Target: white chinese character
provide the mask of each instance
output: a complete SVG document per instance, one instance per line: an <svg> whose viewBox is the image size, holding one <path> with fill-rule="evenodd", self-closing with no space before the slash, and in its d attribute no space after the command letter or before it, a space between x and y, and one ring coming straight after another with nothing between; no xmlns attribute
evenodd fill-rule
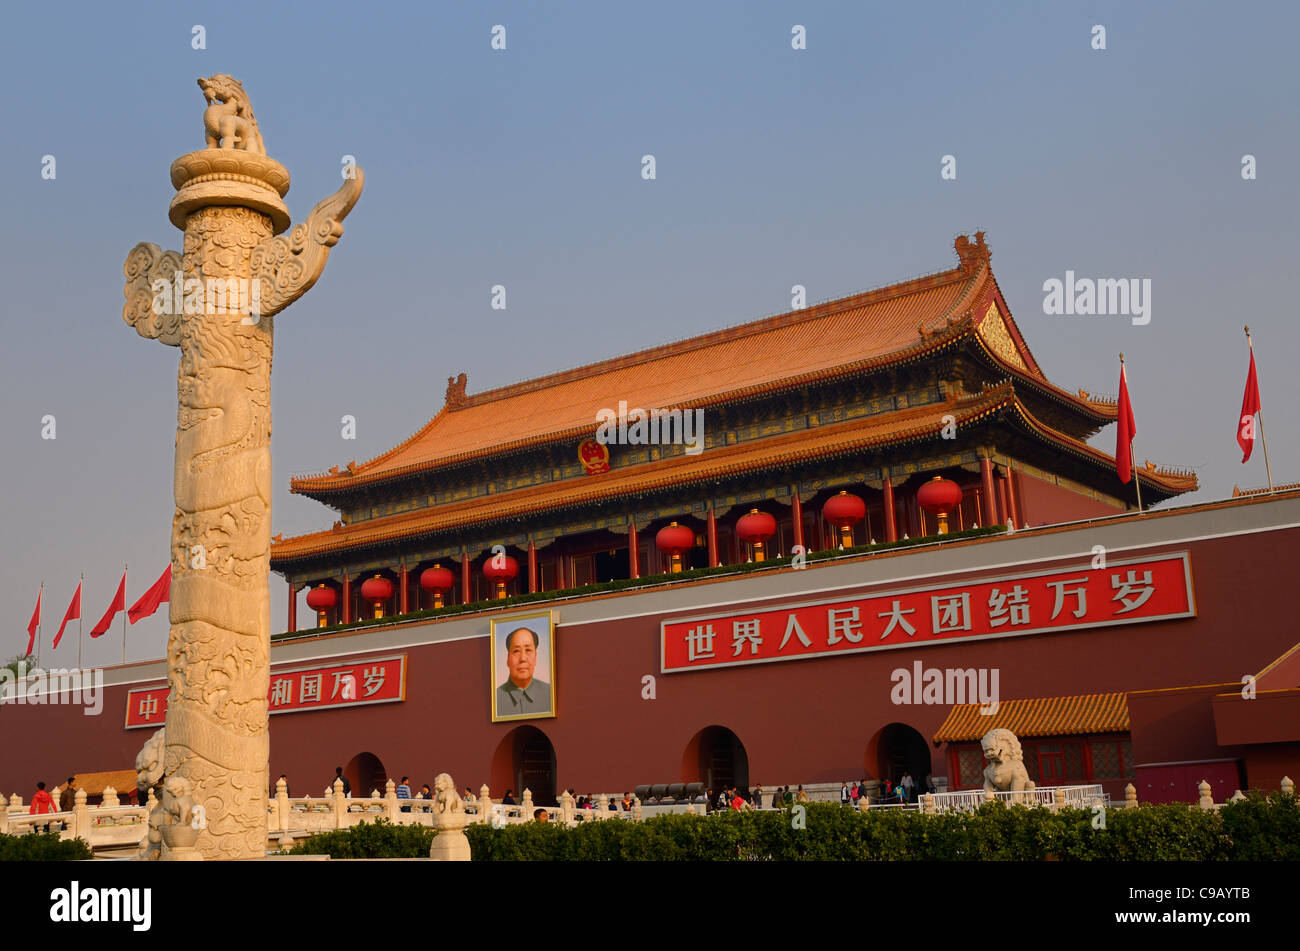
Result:
<svg viewBox="0 0 1300 951"><path fill-rule="evenodd" d="M713 649L713 640L715 633L711 624L688 629L685 638L688 648L688 662L698 659L715 657Z"/></svg>
<svg viewBox="0 0 1300 951"><path fill-rule="evenodd" d="M366 697L370 696L382 688L386 677L386 669L381 666L374 666L369 668L363 669L364 684Z"/></svg>
<svg viewBox="0 0 1300 951"><path fill-rule="evenodd" d="M1144 571L1140 580L1134 570L1129 570L1125 581L1121 582L1119 575L1114 573L1111 577L1111 584L1113 589L1118 589L1111 601L1121 601L1124 607L1116 611L1117 615L1135 610L1144 604L1153 594L1152 575L1150 571ZM1136 598L1130 599L1130 594L1136 594Z"/></svg>
<svg viewBox="0 0 1300 951"><path fill-rule="evenodd" d="M784 649L792 634L796 635L802 644L806 647L811 647L811 641L803 630L799 623L796 613L789 613L787 625L784 636L777 650Z"/></svg>
<svg viewBox="0 0 1300 951"><path fill-rule="evenodd" d="M899 600L893 600L891 611L878 614L879 618L889 617L890 621L881 637L882 640L888 637L897 626L901 626L909 637L914 635L916 629L902 616L911 613L915 613L915 609L901 610Z"/></svg>
<svg viewBox="0 0 1300 951"><path fill-rule="evenodd" d="M833 645L843 639L856 643L861 642L863 635L859 629L862 625L859 619L859 606L854 606L844 609L828 609L828 645Z"/></svg>
<svg viewBox="0 0 1300 951"><path fill-rule="evenodd" d="M340 692L340 684L342 684L342 700L356 699L356 680L351 671L332 672L333 684L331 695L331 700L338 696Z"/></svg>
<svg viewBox="0 0 1300 951"><path fill-rule="evenodd" d="M1064 604L1064 599L1068 594L1077 598L1077 605L1073 613L1073 617L1080 618L1087 613L1086 590L1083 586L1090 579L1086 576L1081 578L1074 578L1047 582L1047 585L1056 588L1054 607L1051 617L1053 621L1060 613ZM1075 584L1080 586L1070 589L1064 588L1069 584Z"/></svg>
<svg viewBox="0 0 1300 951"><path fill-rule="evenodd" d="M318 673L313 675L306 675L302 678L301 685L301 694L300 698L302 702L316 701L319 702L321 698L320 694L322 685L323 674Z"/></svg>
<svg viewBox="0 0 1300 951"><path fill-rule="evenodd" d="M968 592L957 595L931 596L933 629L936 634L967 630L971 630L970 607L970 596Z"/></svg>
<svg viewBox="0 0 1300 951"><path fill-rule="evenodd" d="M746 642L749 644L749 652L751 656L757 655L757 650L762 641L760 634L760 620L756 618L751 620L733 622L733 657L739 656Z"/></svg>
<svg viewBox="0 0 1300 951"><path fill-rule="evenodd" d="M274 682L270 705L275 706L293 702L292 690L293 680L289 678L277 678Z"/></svg>
<svg viewBox="0 0 1300 951"><path fill-rule="evenodd" d="M138 713L147 721L158 712L158 700L156 696L148 695L140 700Z"/></svg>
<svg viewBox="0 0 1300 951"><path fill-rule="evenodd" d="M988 603L989 611L989 622L991 627L997 627L1010 621L1013 626L1029 624L1030 620L1028 590L1018 584L1005 594L1000 594L997 586L992 589Z"/></svg>

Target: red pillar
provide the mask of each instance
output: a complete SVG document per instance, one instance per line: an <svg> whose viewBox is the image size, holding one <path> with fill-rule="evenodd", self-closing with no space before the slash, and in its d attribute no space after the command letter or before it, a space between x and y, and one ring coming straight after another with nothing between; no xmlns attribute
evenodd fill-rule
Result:
<svg viewBox="0 0 1300 951"><path fill-rule="evenodd" d="M399 604L398 613L403 615L408 613L409 596L408 593L408 572L404 562L399 568Z"/></svg>
<svg viewBox="0 0 1300 951"><path fill-rule="evenodd" d="M294 582L289 582L288 589L289 593L288 608L287 630L292 632L297 630L297 607L296 596L299 589Z"/></svg>
<svg viewBox="0 0 1300 951"><path fill-rule="evenodd" d="M352 596L350 575L345 574L342 583L342 623L347 624L352 622Z"/></svg>
<svg viewBox="0 0 1300 951"><path fill-rule="evenodd" d="M537 558L535 544L534 540L530 538L528 546L528 589L530 593L538 591Z"/></svg>
<svg viewBox="0 0 1300 951"><path fill-rule="evenodd" d="M628 527L628 538L629 560L630 578L635 579L639 578L639 560L638 539L636 527L634 521L630 519Z"/></svg>
<svg viewBox="0 0 1300 951"><path fill-rule="evenodd" d="M471 587L470 564L470 559L467 550L463 549L461 563L461 575L462 603L470 603L472 598Z"/></svg>
<svg viewBox="0 0 1300 951"><path fill-rule="evenodd" d="M792 496L792 511L793 545L802 547L805 552L807 551L804 541L803 528L803 519L801 501L797 489Z"/></svg>
<svg viewBox="0 0 1300 951"><path fill-rule="evenodd" d="M706 538L709 566L716 567L720 565L718 549L716 521L714 510L711 504L707 516Z"/></svg>
<svg viewBox="0 0 1300 951"><path fill-rule="evenodd" d="M564 570L564 556L558 553L555 555L555 568L557 589L565 589L567 586Z"/></svg>
<svg viewBox="0 0 1300 951"><path fill-rule="evenodd" d="M993 482L993 471L991 459L983 456L980 461L983 506L983 527L997 524L997 506Z"/></svg>
<svg viewBox="0 0 1300 951"><path fill-rule="evenodd" d="M887 476L883 482L883 515L885 526L885 542L897 542L898 538L895 516L894 491L890 480Z"/></svg>
<svg viewBox="0 0 1300 951"><path fill-rule="evenodd" d="M1009 469L1007 481L1007 492L1010 510L1010 516L1017 528L1023 528L1024 526L1018 507L1016 496L1016 488L1014 476L1014 471Z"/></svg>
<svg viewBox="0 0 1300 951"><path fill-rule="evenodd" d="M999 522L1004 523L1009 519L1008 484L1008 479L1004 476L999 476L996 480L996 484L998 492L999 508Z"/></svg>

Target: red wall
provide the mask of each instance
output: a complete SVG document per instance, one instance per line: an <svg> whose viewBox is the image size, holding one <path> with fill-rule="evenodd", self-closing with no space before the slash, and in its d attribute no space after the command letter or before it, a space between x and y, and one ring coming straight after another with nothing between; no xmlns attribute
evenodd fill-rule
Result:
<svg viewBox="0 0 1300 951"><path fill-rule="evenodd" d="M558 788L615 792L640 784L694 780L683 772L684 755L698 731L716 723L734 730L747 750L750 782L771 785L877 777L872 740L891 722L905 723L930 738L949 712L945 706L893 706L891 671L920 659L926 667L999 667L1001 699L1059 696L1221 683L1262 668L1294 644L1291 558L1278 556L1300 544L1300 529L1144 549L1144 554L1189 549L1199 617L1142 624L665 675L659 674L659 615L564 627L563 603L557 640L557 719L528 721L548 735L556 750ZM335 769L363 751L377 755L391 778L409 774L416 787L447 770L461 787L489 782L497 795L514 783L498 750L519 724L489 722L488 639L476 638L410 648L406 702L272 717L270 777L287 772L294 794L320 794ZM149 730L122 730L125 688L112 688L102 717L82 717L80 707L0 707L0 790L28 798L38 778L52 784L73 773L130 767ZM1133 744L1137 763L1239 755L1216 746L1208 699L1194 691L1133 706ZM934 776L948 775L944 751L928 741ZM790 600L813 600L821 569L806 569L808 592ZM338 647L367 643L367 634L333 636ZM729 584L742 586L761 596L766 581L759 577ZM655 676L656 700L642 700L644 675ZM1283 758L1271 767L1300 778L1300 766ZM910 555L900 555L895 574L906 574ZM1081 534L1081 560L1088 550Z"/></svg>
<svg viewBox="0 0 1300 951"><path fill-rule="evenodd" d="M1013 471L1013 479L1018 491L1017 498L1021 519L1029 526L1055 524L1097 517L1107 517L1122 514L1124 510L1090 498L1067 488L1049 483L1019 471Z"/></svg>

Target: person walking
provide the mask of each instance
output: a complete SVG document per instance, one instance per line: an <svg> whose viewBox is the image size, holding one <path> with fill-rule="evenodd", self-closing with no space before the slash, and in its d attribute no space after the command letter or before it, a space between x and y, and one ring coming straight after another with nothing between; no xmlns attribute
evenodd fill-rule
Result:
<svg viewBox="0 0 1300 951"><path fill-rule="evenodd" d="M43 781L39 781L29 809L29 814L38 815L54 813L56 809L52 796L46 790L46 785ZM50 832L50 825L47 821L43 826L33 826L33 828L45 832Z"/></svg>
<svg viewBox="0 0 1300 951"><path fill-rule="evenodd" d="M395 795L398 800L408 800L412 799L408 776L403 776L400 783L396 786ZM411 806L408 804L400 806L400 812L411 812Z"/></svg>
<svg viewBox="0 0 1300 951"><path fill-rule="evenodd" d="M842 781L840 796L841 805L850 805L852 797L847 782L847 781Z"/></svg>
<svg viewBox="0 0 1300 951"><path fill-rule="evenodd" d="M851 805L856 808L859 803L861 793L860 788L857 784L855 784L847 789L847 794Z"/></svg>
<svg viewBox="0 0 1300 951"><path fill-rule="evenodd" d="M68 778L67 782L60 797L59 807L59 811L64 812L70 812L74 811L75 805L76 781L75 776Z"/></svg>
<svg viewBox="0 0 1300 951"><path fill-rule="evenodd" d="M332 796L333 790L333 782L342 780L342 789L345 797L350 797L351 791L350 781L343 774L343 767L337 766L335 778L330 783L330 793Z"/></svg>
<svg viewBox="0 0 1300 951"><path fill-rule="evenodd" d="M915 783L909 772L905 771L901 781L901 785L903 790L903 799L905 802L910 801L914 801L914 789Z"/></svg>

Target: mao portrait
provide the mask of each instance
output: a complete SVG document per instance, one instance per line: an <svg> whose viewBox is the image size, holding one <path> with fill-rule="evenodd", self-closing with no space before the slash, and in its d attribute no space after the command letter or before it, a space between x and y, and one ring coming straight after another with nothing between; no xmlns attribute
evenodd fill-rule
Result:
<svg viewBox="0 0 1300 951"><path fill-rule="evenodd" d="M536 613L492 620L491 638L492 702L492 721L532 718L554 717L554 619L552 611L541 611Z"/></svg>

